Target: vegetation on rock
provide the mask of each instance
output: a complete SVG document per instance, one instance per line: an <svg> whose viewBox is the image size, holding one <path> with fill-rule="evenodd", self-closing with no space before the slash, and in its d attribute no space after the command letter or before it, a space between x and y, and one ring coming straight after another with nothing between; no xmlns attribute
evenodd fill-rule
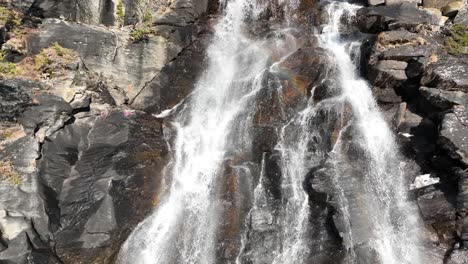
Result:
<svg viewBox="0 0 468 264"><path fill-rule="evenodd" d="M117 15L119 23L122 24L124 23L125 13L123 2L122 0L118 0L117 7Z"/></svg>
<svg viewBox="0 0 468 264"><path fill-rule="evenodd" d="M131 31L130 36L133 41L136 42L146 39L152 34L153 34L153 30L148 26L144 26L146 27L136 28L135 28Z"/></svg>
<svg viewBox="0 0 468 264"><path fill-rule="evenodd" d="M451 36L447 39L446 44L447 49L450 54L457 55L462 55L460 54L468 55L468 27L461 24L455 24L450 27Z"/></svg>
<svg viewBox="0 0 468 264"><path fill-rule="evenodd" d="M21 70L20 69L15 63L7 62L0 62L0 77L9 77L20 73Z"/></svg>
<svg viewBox="0 0 468 264"><path fill-rule="evenodd" d="M10 27L19 26L21 23L22 19L20 14L14 11L8 9L4 7L0 7L0 24L5 25Z"/></svg>
<svg viewBox="0 0 468 264"><path fill-rule="evenodd" d="M14 168L11 161L7 160L5 161L0 161L0 179L8 181L11 185L18 186L22 184L23 182L21 176Z"/></svg>

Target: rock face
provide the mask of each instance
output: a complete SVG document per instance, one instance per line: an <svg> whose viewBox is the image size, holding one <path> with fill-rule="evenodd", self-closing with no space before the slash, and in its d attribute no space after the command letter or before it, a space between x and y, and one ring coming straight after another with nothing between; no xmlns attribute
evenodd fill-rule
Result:
<svg viewBox="0 0 468 264"><path fill-rule="evenodd" d="M208 8L208 1L148 1L152 6L147 11L140 1L124 1L125 19L121 22L115 12L119 1L8 1L9 7L23 13L24 21L17 29L5 28L7 41L21 44L26 50L8 49L2 67L8 61L18 69L16 73L0 72L0 263L113 263L122 244L135 226L143 220L159 201L164 192L164 168L168 161L170 132L165 132L164 121L151 115L180 103L192 91L195 80L203 66L204 50L211 36L205 15ZM134 30L150 27L152 32L142 40L131 39ZM61 68L51 67L57 62L44 51L55 50L53 54L62 59ZM142 22L145 12L151 10L156 11L151 21ZM76 52L78 61L67 61L72 51ZM131 26L122 28L105 27L118 24Z"/></svg>
<svg viewBox="0 0 468 264"><path fill-rule="evenodd" d="M5 146L0 155L3 162L11 158L12 165L20 180L16 185L3 181L1 186L4 190L1 195L3 217L0 224L8 249L0 253L0 259L20 264L27 258L43 258L44 262L37 261L32 263L53 263L58 260L69 263L84 262L88 263L108 261L112 260L122 242L134 226L150 212L160 193L162 174L154 175L154 171L161 171L165 163L167 152L166 142L163 138L162 125L160 121L148 114L127 110L107 110L100 113L95 110L73 113L72 107L58 97L44 94L37 105L26 111L21 119L25 132L23 137ZM15 243L26 243L24 248L13 246ZM34 241L31 248L28 240ZM136 199L142 202L131 203Z"/></svg>

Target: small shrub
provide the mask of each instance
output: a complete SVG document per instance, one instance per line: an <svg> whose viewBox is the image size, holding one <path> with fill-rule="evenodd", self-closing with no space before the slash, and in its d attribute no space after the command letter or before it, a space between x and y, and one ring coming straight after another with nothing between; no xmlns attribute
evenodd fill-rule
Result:
<svg viewBox="0 0 468 264"><path fill-rule="evenodd" d="M118 0L117 7L117 16L120 24L122 24L124 23L125 13L123 2L122 0Z"/></svg>
<svg viewBox="0 0 468 264"><path fill-rule="evenodd" d="M151 11L147 11L144 15L143 18L143 22L147 25L148 25L152 22L153 18Z"/></svg>
<svg viewBox="0 0 468 264"><path fill-rule="evenodd" d="M0 7L0 24L6 25L12 27L21 25L22 19L20 15L14 11L7 9L9 8L4 7Z"/></svg>
<svg viewBox="0 0 468 264"><path fill-rule="evenodd" d="M48 67L51 63L50 59L44 51L42 51L34 57L34 69L37 71L43 70Z"/></svg>
<svg viewBox="0 0 468 264"><path fill-rule="evenodd" d="M15 63L7 62L0 62L0 75L2 76L6 76L15 75L20 73L20 69Z"/></svg>
<svg viewBox="0 0 468 264"><path fill-rule="evenodd" d="M131 31L130 36L133 41L137 42L148 38L152 33L153 35L153 30L149 27L145 27L143 28L136 28Z"/></svg>
<svg viewBox="0 0 468 264"><path fill-rule="evenodd" d="M450 27L451 36L447 39L446 44L447 49L450 54L457 55L468 55L468 27L460 24L455 24Z"/></svg>
<svg viewBox="0 0 468 264"><path fill-rule="evenodd" d="M57 42L54 42L53 44L52 42L52 46L59 57L60 55L61 57L65 55L66 51L63 47L61 47Z"/></svg>
<svg viewBox="0 0 468 264"><path fill-rule="evenodd" d="M0 161L0 178L4 180L7 180L11 185L18 186L22 184L23 180L21 176L15 170L11 162L12 161L6 160L8 161Z"/></svg>

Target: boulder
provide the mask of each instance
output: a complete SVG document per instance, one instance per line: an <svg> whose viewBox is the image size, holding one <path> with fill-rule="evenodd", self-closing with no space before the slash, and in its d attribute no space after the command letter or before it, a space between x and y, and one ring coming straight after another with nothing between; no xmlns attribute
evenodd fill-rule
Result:
<svg viewBox="0 0 468 264"><path fill-rule="evenodd" d="M429 101L433 105L439 108L439 109L446 110L456 105L463 105L468 106L468 94L460 91L447 91L439 89L424 87L424 86L419 89L421 95Z"/></svg>
<svg viewBox="0 0 468 264"><path fill-rule="evenodd" d="M369 74L369 78L373 85L382 88L387 89L394 89L400 87L407 79L406 73L405 71L408 65L408 63L402 61L390 60L383 60L378 62L375 66L371 68Z"/></svg>
<svg viewBox="0 0 468 264"><path fill-rule="evenodd" d="M418 194L417 200L423 219L426 224L433 224L446 222L455 220L455 209L451 203L447 199L442 191L432 185L425 188Z"/></svg>
<svg viewBox="0 0 468 264"><path fill-rule="evenodd" d="M402 101L401 97L400 96L396 94L395 90L390 88L384 89L378 87L374 87L372 90L375 98L377 99L377 102L382 103L401 103Z"/></svg>
<svg viewBox="0 0 468 264"><path fill-rule="evenodd" d="M445 114L442 120L440 131L439 145L448 152L451 157L455 159L460 161L466 165L468 165L468 133L466 133L468 125L468 110L463 106L458 106L454 108L453 112Z"/></svg>
<svg viewBox="0 0 468 264"><path fill-rule="evenodd" d="M8 121L12 122L17 120L20 116L27 108L33 104L32 98L31 94L36 90L40 90L43 86L41 84L36 82L22 79L5 79L0 81L0 121Z"/></svg>
<svg viewBox="0 0 468 264"><path fill-rule="evenodd" d="M462 24L466 26L468 26L468 10L466 6L465 8L464 8L460 10L459 11L454 19L454 23L458 24Z"/></svg>
<svg viewBox="0 0 468 264"><path fill-rule="evenodd" d="M389 6L394 5L396 5L404 3L410 3L415 5L419 5L422 4L422 0L385 0L385 5Z"/></svg>
<svg viewBox="0 0 468 264"><path fill-rule="evenodd" d="M425 71L421 81L421 84L428 87L437 88L445 90L449 90L458 91L468 92L468 61L463 57L459 57L447 55L439 57L439 60L429 65Z"/></svg>
<svg viewBox="0 0 468 264"><path fill-rule="evenodd" d="M370 6L374 6L386 4L384 3L387 1L383 0L367 0L367 4Z"/></svg>
<svg viewBox="0 0 468 264"><path fill-rule="evenodd" d="M454 250L450 255L447 261L447 264L468 264L468 250L464 249L456 249L458 250Z"/></svg>
<svg viewBox="0 0 468 264"><path fill-rule="evenodd" d="M401 28L409 30L413 30L420 25L439 25L439 18L435 15L418 8L413 4L407 3L388 6L383 6L367 7L360 9L357 13L357 21L359 29L363 32L375 34L383 31L397 29Z"/></svg>
<svg viewBox="0 0 468 264"><path fill-rule="evenodd" d="M423 0L423 6L426 8L432 8L441 9L448 4L452 2L459 1L457 0Z"/></svg>
<svg viewBox="0 0 468 264"><path fill-rule="evenodd" d="M457 1L450 3L443 7L442 12L443 15L449 17L455 17L457 14L465 5L463 1Z"/></svg>

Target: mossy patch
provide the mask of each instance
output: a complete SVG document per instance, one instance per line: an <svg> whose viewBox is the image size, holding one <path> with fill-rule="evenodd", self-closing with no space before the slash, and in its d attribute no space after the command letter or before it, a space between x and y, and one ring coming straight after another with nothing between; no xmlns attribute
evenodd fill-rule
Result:
<svg viewBox="0 0 468 264"><path fill-rule="evenodd" d="M14 168L11 161L9 160L5 160L7 161L0 161L0 179L8 181L11 185L16 186L20 186L23 182L23 180L21 176Z"/></svg>
<svg viewBox="0 0 468 264"><path fill-rule="evenodd" d="M446 44L447 50L450 54L455 55L468 55L468 27L461 24L455 24L450 27L451 36L446 40Z"/></svg>

